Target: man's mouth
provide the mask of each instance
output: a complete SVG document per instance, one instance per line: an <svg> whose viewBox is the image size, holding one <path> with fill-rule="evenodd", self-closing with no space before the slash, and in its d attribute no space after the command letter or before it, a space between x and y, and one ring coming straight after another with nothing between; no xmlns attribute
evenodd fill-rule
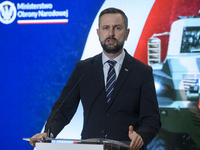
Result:
<svg viewBox="0 0 200 150"><path fill-rule="evenodd" d="M116 40L114 39L108 39L106 40L107 44L111 44L111 45L116 43Z"/></svg>

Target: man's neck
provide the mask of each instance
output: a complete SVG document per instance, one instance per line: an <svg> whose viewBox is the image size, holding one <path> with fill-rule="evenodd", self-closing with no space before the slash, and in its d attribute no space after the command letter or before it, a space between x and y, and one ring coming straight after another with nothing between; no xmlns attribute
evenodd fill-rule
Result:
<svg viewBox="0 0 200 150"><path fill-rule="evenodd" d="M107 53L107 52L103 50L104 54L111 60L115 59L117 57L122 53L123 49L121 49L121 50L114 54L110 53Z"/></svg>

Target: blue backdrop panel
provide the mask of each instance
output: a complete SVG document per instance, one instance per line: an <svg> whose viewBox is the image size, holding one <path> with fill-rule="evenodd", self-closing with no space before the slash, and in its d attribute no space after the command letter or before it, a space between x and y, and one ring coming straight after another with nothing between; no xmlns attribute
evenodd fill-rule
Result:
<svg viewBox="0 0 200 150"><path fill-rule="evenodd" d="M40 132L49 114L53 104L60 94L63 87L66 83L77 61L81 59L82 53L84 48L88 33L95 17L103 2L103 0L94 1L90 0L84 1L77 0L59 1L53 0L21 1L23 0L16 1L12 0L11 2L15 4L17 10L17 3L32 4L50 3L54 6L52 10L62 11L67 9L69 14L68 18L68 23L58 24L18 24L17 21L27 19L16 16L16 18L11 24L4 24L0 22L0 72L0 85L1 83L0 91L1 111L0 115L1 121L0 125L1 131L1 135L0 139L1 143L1 149L5 150L12 149L28 150L33 148L28 143L22 140L23 137L30 137L36 133ZM23 10L26 11L38 11L36 10ZM31 20L35 18L27 18Z"/></svg>

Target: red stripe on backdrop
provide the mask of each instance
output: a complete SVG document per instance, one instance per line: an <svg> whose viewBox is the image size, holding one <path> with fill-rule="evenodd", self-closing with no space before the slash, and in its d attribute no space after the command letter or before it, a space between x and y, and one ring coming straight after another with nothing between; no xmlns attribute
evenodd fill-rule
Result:
<svg viewBox="0 0 200 150"><path fill-rule="evenodd" d="M23 22L25 23L17 23L20 25L33 24L64 24L65 23L65 24L69 22Z"/></svg>
<svg viewBox="0 0 200 150"><path fill-rule="evenodd" d="M177 16L190 16L195 15L196 17L200 8L200 0L156 0L150 12L144 27L139 41L135 52L134 57L138 59L147 64L147 43L149 38L155 33L157 33L170 32L171 24L176 20L178 20ZM162 62L165 58L167 53L168 46L169 36L158 37L161 39L161 60Z"/></svg>

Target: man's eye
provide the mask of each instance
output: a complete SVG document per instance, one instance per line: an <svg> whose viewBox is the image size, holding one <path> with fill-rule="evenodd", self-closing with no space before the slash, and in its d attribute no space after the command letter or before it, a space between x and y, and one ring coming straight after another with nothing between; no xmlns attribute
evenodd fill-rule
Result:
<svg viewBox="0 0 200 150"><path fill-rule="evenodd" d="M103 27L104 30L108 29L108 27Z"/></svg>
<svg viewBox="0 0 200 150"><path fill-rule="evenodd" d="M121 28L120 27L116 27L117 30L121 30Z"/></svg>

